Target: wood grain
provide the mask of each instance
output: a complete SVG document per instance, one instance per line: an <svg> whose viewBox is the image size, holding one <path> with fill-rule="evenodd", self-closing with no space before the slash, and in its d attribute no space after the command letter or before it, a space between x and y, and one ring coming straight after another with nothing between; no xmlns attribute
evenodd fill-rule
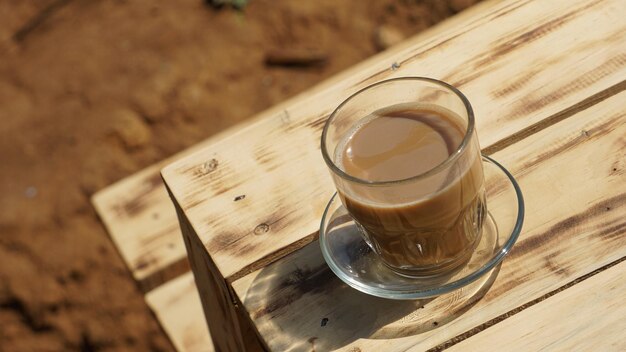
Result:
<svg viewBox="0 0 626 352"><path fill-rule="evenodd" d="M232 281L268 264L313 240L326 202L334 190L319 151L320 128L333 107L357 89L381 79L398 76L426 75L443 79L459 87L469 98L475 109L480 140L483 146L489 146L518 131L559 113L586 98L620 83L626 73L626 25L620 16L626 9L624 1L580 1L568 2L506 1L490 7L490 11L449 28L422 42L403 47L394 55L374 58L359 66L354 74L291 104L280 112L274 111L218 140L210 146L165 168L162 173L172 192L224 277ZM396 70L388 69L394 61L401 66ZM233 201L238 195L247 195L243 201ZM208 168L213 160L216 168Z"/></svg>
<svg viewBox="0 0 626 352"><path fill-rule="evenodd" d="M208 331L197 289L192 274L188 272L150 292L145 297L147 304L157 317L162 326L178 352L214 352L214 348Z"/></svg>
<svg viewBox="0 0 626 352"><path fill-rule="evenodd" d="M377 299L361 294L341 283L332 273L324 262L316 242L264 268L233 283L233 288L254 321L262 337L272 350L310 350L312 340L317 350L374 351L420 351L431 348L562 286L575 279L626 256L626 115L626 92L622 92L495 153L493 157L507 167L520 183L526 203L526 219L523 232L501 269L495 283L483 298L452 319L431 321L444 297L439 297L420 306ZM503 206L497 199L488 199L488 205L497 211ZM324 318L328 321L323 327L320 323Z"/></svg>
<svg viewBox="0 0 626 352"><path fill-rule="evenodd" d="M452 347L449 351L566 351L582 350L621 351L626 350L626 321L626 306L623 302L626 289L626 261L621 263L545 300L498 324Z"/></svg>

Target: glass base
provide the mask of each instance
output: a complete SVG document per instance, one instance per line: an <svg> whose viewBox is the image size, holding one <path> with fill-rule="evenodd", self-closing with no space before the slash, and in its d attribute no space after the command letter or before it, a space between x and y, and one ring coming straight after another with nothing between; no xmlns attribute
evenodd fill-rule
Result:
<svg viewBox="0 0 626 352"><path fill-rule="evenodd" d="M342 205L336 194L331 199L324 214L320 231L320 245L325 260L333 272L343 281L355 289L374 296L393 299L418 299L432 297L456 290L476 281L482 277L489 277L493 270L504 258L515 242L521 230L524 214L524 205L521 192L515 180L505 168L490 158L483 156L483 161L488 211L479 241L474 250L469 257L455 263L458 267L451 272L449 267L445 275L430 275L426 276L413 273L404 273L400 274L386 266L364 241L355 223Z"/></svg>

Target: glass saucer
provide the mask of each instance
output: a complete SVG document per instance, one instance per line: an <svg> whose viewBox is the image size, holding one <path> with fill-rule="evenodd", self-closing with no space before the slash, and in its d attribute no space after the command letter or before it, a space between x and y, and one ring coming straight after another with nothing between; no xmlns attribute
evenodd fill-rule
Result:
<svg viewBox="0 0 626 352"><path fill-rule="evenodd" d="M410 278L398 275L384 265L362 238L353 220L341 203L335 192L327 206L322 219L319 240L324 259L333 272L348 285L362 292L378 297L401 300L428 298L438 296L459 289L481 278L488 277L508 253L518 237L522 227L524 215L524 203L521 191L515 179L502 165L487 156L483 156L483 162L488 213L483 227L481 239L468 263L455 272L445 277L431 278Z"/></svg>

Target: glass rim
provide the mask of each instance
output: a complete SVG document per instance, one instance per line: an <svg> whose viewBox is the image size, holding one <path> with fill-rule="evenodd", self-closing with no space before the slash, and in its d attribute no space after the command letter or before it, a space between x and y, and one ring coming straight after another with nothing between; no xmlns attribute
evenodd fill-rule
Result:
<svg viewBox="0 0 626 352"><path fill-rule="evenodd" d="M459 158L462 153L467 147L473 134L475 127L475 121L473 109L467 97L455 87L443 81L432 78L420 76L407 76L405 77L399 77L383 80L372 84L360 89L348 97L338 106L334 110L326 121L323 130L321 140L321 149L323 157L326 163L332 171L341 177L350 181L370 186L381 186L397 184L418 180L428 177L440 171ZM362 93L375 87L398 81L423 81L436 84L448 89L452 92L461 100L465 107L467 113L468 125L462 140L456 150L442 162L436 166L423 173L406 178L396 180L380 181L373 181L360 178L350 175L337 166L331 158L325 145L329 128L333 120L344 106L354 98Z"/></svg>

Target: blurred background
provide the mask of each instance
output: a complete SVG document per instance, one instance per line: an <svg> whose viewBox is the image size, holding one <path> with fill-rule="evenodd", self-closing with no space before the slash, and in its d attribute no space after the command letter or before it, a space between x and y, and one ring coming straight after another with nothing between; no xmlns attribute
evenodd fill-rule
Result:
<svg viewBox="0 0 626 352"><path fill-rule="evenodd" d="M173 351L172 347L148 307L88 200L93 193L310 87L333 74L399 42L474 4L476 0L249 0L162 0L0 0L0 351L124 351Z"/></svg>

